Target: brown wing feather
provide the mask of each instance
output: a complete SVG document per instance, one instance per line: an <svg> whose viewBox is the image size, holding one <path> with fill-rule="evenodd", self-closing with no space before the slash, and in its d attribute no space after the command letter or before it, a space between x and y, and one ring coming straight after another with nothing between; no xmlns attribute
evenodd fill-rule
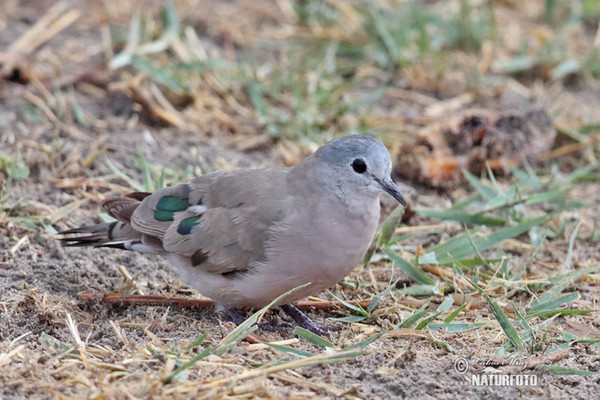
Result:
<svg viewBox="0 0 600 400"><path fill-rule="evenodd" d="M181 194L185 191L166 192L160 191L144 200L141 206L133 213L132 224L135 228L145 233L152 232L156 229L165 229L160 235L165 251L189 257L202 253L204 262L197 266L215 272L227 272L246 269L253 262L262 260L272 226L284 216L282 210L290 198L287 194L286 169L256 170L226 171L215 173L195 179L187 184L187 197L191 205L201 205L207 208L200 214L197 209L189 209L174 214L174 220L167 223L154 221L153 208L163 195ZM181 222L189 218L194 218L195 225L189 230L180 230Z"/></svg>
<svg viewBox="0 0 600 400"><path fill-rule="evenodd" d="M160 189L145 197L141 203L134 211L131 220L132 227L142 233L148 235L158 238L162 240L169 227L173 224L173 220L160 221L155 218L155 214L159 202L166 196L171 196L189 200L190 188L189 183Z"/></svg>
<svg viewBox="0 0 600 400"><path fill-rule="evenodd" d="M198 267L218 273L247 269L252 262L260 261L264 258L265 248L275 224L283 218L285 209L293 209L286 182L287 169L260 170L223 171L200 177L188 183L158 190L153 193L137 192L122 196L106 198L101 205L103 210L121 222L113 226L115 235L107 228L90 232L86 244L105 245L116 240L137 240L154 249L189 257ZM164 204L158 204L166 197L176 197L175 205L182 208L174 211L165 219Z"/></svg>
<svg viewBox="0 0 600 400"><path fill-rule="evenodd" d="M141 203L138 199L121 196L116 196L114 197L109 197L105 199L101 202L101 207L106 213L120 221L127 223L130 223L132 214L135 210Z"/></svg>

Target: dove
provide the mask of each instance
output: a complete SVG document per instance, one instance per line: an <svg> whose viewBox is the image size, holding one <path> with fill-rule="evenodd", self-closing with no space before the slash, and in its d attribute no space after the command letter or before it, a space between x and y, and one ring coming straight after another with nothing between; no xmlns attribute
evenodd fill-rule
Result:
<svg viewBox="0 0 600 400"><path fill-rule="evenodd" d="M375 234L380 217L379 195L385 191L405 207L407 202L390 177L392 165L390 154L382 142L368 135L351 135L332 139L294 167L227 170L217 171L194 179L189 182L157 190L152 193L138 192L107 198L101 202L101 209L118 221L71 229L63 232L62 241L71 246L114 247L136 252L161 255L177 267L183 281L224 308L235 311L243 307L262 308L279 296L304 284L309 284L293 293L277 304L299 325L321 335L327 334L327 329L313 322L291 303L331 287L348 275L362 260Z"/></svg>

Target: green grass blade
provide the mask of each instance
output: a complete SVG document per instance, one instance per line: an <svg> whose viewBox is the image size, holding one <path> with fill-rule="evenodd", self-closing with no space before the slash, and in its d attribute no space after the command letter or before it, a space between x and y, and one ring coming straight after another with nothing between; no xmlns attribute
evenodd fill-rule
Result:
<svg viewBox="0 0 600 400"><path fill-rule="evenodd" d="M532 228L545 222L552 216L550 214L526 220L517 225L500 229L485 236L479 237L475 237L472 244L469 236L474 236L477 230L457 236L445 242L430 249L426 255L432 252L435 253L435 259L437 264L444 264L452 262L453 259L460 260L473 255L476 253L473 245L481 252L489 248L494 246L507 239L515 237L526 232ZM419 263L423 263L423 257L421 257Z"/></svg>
<svg viewBox="0 0 600 400"><path fill-rule="evenodd" d="M147 60L135 55L131 55L131 65L140 71L145 73L153 80L167 87L175 92L180 93L185 92L186 87L181 83L177 80L171 76L167 70L156 67L151 63Z"/></svg>
<svg viewBox="0 0 600 400"><path fill-rule="evenodd" d="M267 342L262 342L266 345L270 347L279 352L292 355L303 358L308 357L314 356L315 354L310 352L286 346L271 343Z"/></svg>
<svg viewBox="0 0 600 400"><path fill-rule="evenodd" d="M565 194L569 192L570 188L556 188L558 189L553 189L540 193L535 193L527 196L524 203L528 205L531 205L543 202L549 202L554 199L559 198L564 198Z"/></svg>
<svg viewBox="0 0 600 400"><path fill-rule="evenodd" d="M204 332L202 335L197 338L191 343L187 346L185 350L188 351L189 351L195 347L196 347L202 344L208 335L208 332Z"/></svg>
<svg viewBox="0 0 600 400"><path fill-rule="evenodd" d="M427 339L433 343L439 346L444 348L448 351L456 355L460 354L460 352L447 343L441 340L437 339L430 334L431 335L427 335Z"/></svg>
<svg viewBox="0 0 600 400"><path fill-rule="evenodd" d="M491 200L495 199L500 196L500 195L491 188L485 184L471 173L464 169L462 169L462 173L470 185L486 199Z"/></svg>
<svg viewBox="0 0 600 400"><path fill-rule="evenodd" d="M454 303L454 300L452 296L448 296L438 307L436 311L440 313L442 313L447 312Z"/></svg>
<svg viewBox="0 0 600 400"><path fill-rule="evenodd" d="M416 330L420 330L425 328L430 322L434 320L441 314L449 310L449 309L452 305L454 301L452 297L448 296L438 307L435 314L431 316L420 321L416 328Z"/></svg>
<svg viewBox="0 0 600 400"><path fill-rule="evenodd" d="M526 318L529 319L536 317L543 319L547 319L557 315L567 316L568 315L582 315L594 312L600 311L596 309L583 310L573 309L564 309L558 310L544 310L527 314Z"/></svg>
<svg viewBox="0 0 600 400"><path fill-rule="evenodd" d="M354 305L338 297L334 294L331 291L327 290L328 293L338 301L344 305L346 307L358 313L363 316L368 316L368 314L366 310L364 310L364 308L358 304Z"/></svg>
<svg viewBox="0 0 600 400"><path fill-rule="evenodd" d="M400 58L400 51L397 44L384 19L380 8L374 4L370 2L370 12L374 22L374 26L378 36L381 41L389 54L393 62L397 62Z"/></svg>
<svg viewBox="0 0 600 400"><path fill-rule="evenodd" d="M534 302L530 308L530 313L533 313L541 311L546 311L556 309L565 305L570 304L575 301L579 299L580 296L578 292L571 292L544 302Z"/></svg>
<svg viewBox="0 0 600 400"><path fill-rule="evenodd" d="M533 300L531 304L534 305L547 302L556 297L563 292L565 288L573 283L569 281L565 281L550 287L547 291L541 294L538 298Z"/></svg>
<svg viewBox="0 0 600 400"><path fill-rule="evenodd" d="M296 291L309 285L310 283L305 284L297 287L279 296L264 307L257 311L224 338L223 338L214 352L216 355L220 355L230 350L234 346L258 328L256 324L261 317L267 312L269 308L283 299Z"/></svg>
<svg viewBox="0 0 600 400"><path fill-rule="evenodd" d="M388 245L395 231L396 226L400 223L405 209L402 205L398 205L379 227L376 234L371 243L368 250L363 259L363 265L367 265L370 261L373 254L380 248L385 245Z"/></svg>
<svg viewBox="0 0 600 400"><path fill-rule="evenodd" d="M53 224L65 217L70 213L80 207L82 203L79 199L76 201L72 202L60 208L51 214L49 218L49 224Z"/></svg>
<svg viewBox="0 0 600 400"><path fill-rule="evenodd" d="M367 265L371 260L371 258L375 252L383 246L390 244L390 241L398 225L402 219L402 215L404 214L404 207L399 204L381 224L372 240L368 250L363 259L363 265Z"/></svg>
<svg viewBox="0 0 600 400"><path fill-rule="evenodd" d="M505 333L507 337L513 346L519 349L523 348L522 347L522 342L515 328L508 319L506 315L498 304L482 289L475 283L465 277L470 284L478 291L482 294L489 304L491 309L494 316L498 321L501 327Z"/></svg>
<svg viewBox="0 0 600 400"><path fill-rule="evenodd" d="M460 211L464 209L466 207L476 202L480 201L482 196L480 194L476 193L467 197L463 200L460 200L451 205L447 210Z"/></svg>
<svg viewBox="0 0 600 400"><path fill-rule="evenodd" d="M150 170L150 165L141 147L138 147L138 156L136 160L138 166L142 171L144 191L148 192L152 192L157 189L153 183L152 174Z"/></svg>
<svg viewBox="0 0 600 400"><path fill-rule="evenodd" d="M368 318L366 317L368 316L357 315L351 315L351 316L332 318L333 320L346 323L354 323L362 321Z"/></svg>
<svg viewBox="0 0 600 400"><path fill-rule="evenodd" d="M380 232L380 244L388 244L390 239L394 233L396 227L400 222L404 213L405 209L402 205L398 205L383 222L380 226L379 230Z"/></svg>
<svg viewBox="0 0 600 400"><path fill-rule="evenodd" d="M260 120L265 118L267 114L266 109L266 105L263 96L262 91L262 87L258 82L249 81L247 87L248 95L253 106L257 113Z"/></svg>
<svg viewBox="0 0 600 400"><path fill-rule="evenodd" d="M428 307L429 303L426 303L417 310L416 309L415 313L407 318L399 324L397 326L395 329L408 328L410 328L416 324L418 320L428 312L427 305Z"/></svg>
<svg viewBox="0 0 600 400"><path fill-rule="evenodd" d="M557 375L571 375L584 376L595 375L600 374L600 371L595 371L583 370L554 365L541 365L538 369L551 372Z"/></svg>
<svg viewBox="0 0 600 400"><path fill-rule="evenodd" d="M430 322L434 320L441 314L440 312L436 312L436 313L420 321L417 325L415 329L417 330L421 330L425 328Z"/></svg>
<svg viewBox="0 0 600 400"><path fill-rule="evenodd" d="M483 327L487 325L486 323L471 323L473 324L465 323L429 323L427 326L428 329L432 331L440 330L448 332L463 332Z"/></svg>
<svg viewBox="0 0 600 400"><path fill-rule="evenodd" d="M206 347L199 353L187 362L183 364L166 377L164 378L163 383L167 384L171 383L176 376L187 369L193 366L197 362L202 359L213 353L214 349L211 347Z"/></svg>
<svg viewBox="0 0 600 400"><path fill-rule="evenodd" d="M579 222L574 229L570 237L568 250L566 258L562 266L563 271L564 270L570 270L571 268L571 263L573 254L574 244L576 238L581 224L581 222Z"/></svg>
<svg viewBox="0 0 600 400"><path fill-rule="evenodd" d="M447 317L443 322L447 324L452 322L460 312L464 310L466 308L467 304L464 298L463 300L463 304L460 306Z"/></svg>
<svg viewBox="0 0 600 400"><path fill-rule="evenodd" d="M552 284L558 284L558 283L566 280L570 282L573 282L580 277L584 275L590 274L599 270L600 270L600 266L590 268L581 270L576 270L568 273L555 276L548 279Z"/></svg>
<svg viewBox="0 0 600 400"><path fill-rule="evenodd" d="M360 342L354 344L345 348L344 350L354 350L363 349L374 342L386 333L387 332L386 328L378 333Z"/></svg>
<svg viewBox="0 0 600 400"><path fill-rule="evenodd" d="M106 163L110 170L117 175L126 181L131 188L135 191L142 192L145 190L144 186L123 172L107 157L106 159Z"/></svg>
<svg viewBox="0 0 600 400"><path fill-rule="evenodd" d="M519 320L521 324L521 325L525 330L520 336L522 342L529 342L535 339L535 333L533 329L529 324L526 319L518 310L513 303L513 309Z"/></svg>
<svg viewBox="0 0 600 400"><path fill-rule="evenodd" d="M438 211L438 210L417 209L416 212L421 215L428 217L437 218L444 220L450 220L465 224L477 225L496 226L505 226L507 222L505 218L494 216L486 215L482 213L469 213L461 211L451 210Z"/></svg>
<svg viewBox="0 0 600 400"><path fill-rule="evenodd" d="M404 272L410 277L421 284L434 285L437 283L422 271L422 270L398 255L394 252L388 247L384 247L383 251L395 264L399 268Z"/></svg>
<svg viewBox="0 0 600 400"><path fill-rule="evenodd" d="M539 178L529 163L528 164L525 159L524 164L525 169L521 169L514 167L510 168L512 174L519 180L520 184L524 186L529 187L535 190L543 189L544 185Z"/></svg>
<svg viewBox="0 0 600 400"><path fill-rule="evenodd" d="M511 280L516 281L520 280L527 270L532 264L535 258L541 249L545 241L547 234L547 230L544 230L543 234L536 246L534 250L528 258L525 264L524 264L516 270L514 274L511 278Z"/></svg>
<svg viewBox="0 0 600 400"><path fill-rule="evenodd" d="M294 329L293 333L301 337L319 347L324 349L327 348L336 348L332 343L320 336L308 330L298 326Z"/></svg>
<svg viewBox="0 0 600 400"><path fill-rule="evenodd" d="M383 298L388 295L392 288L395 288L398 281L391 283L386 289L385 289L376 295L373 296L370 303L369 304L366 311L370 315L377 305L381 300Z"/></svg>

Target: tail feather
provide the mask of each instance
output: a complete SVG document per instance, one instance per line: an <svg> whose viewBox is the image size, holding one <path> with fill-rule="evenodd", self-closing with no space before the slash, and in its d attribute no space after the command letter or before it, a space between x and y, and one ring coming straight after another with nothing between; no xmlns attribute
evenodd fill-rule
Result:
<svg viewBox="0 0 600 400"><path fill-rule="evenodd" d="M133 229L129 224L120 221L116 221L111 223L105 223L88 226L84 226L59 232L63 237L59 239L66 247L83 247L87 246L96 247L109 247L135 251L144 253L161 254L164 250L162 246L162 242L156 238L145 235Z"/></svg>
<svg viewBox="0 0 600 400"><path fill-rule="evenodd" d="M124 245L129 242L142 241L142 235L123 222L117 221L110 223L105 223L88 226L84 226L59 232L63 236L59 239L67 246L80 246L109 247L128 248Z"/></svg>
<svg viewBox="0 0 600 400"><path fill-rule="evenodd" d="M58 239L66 246L77 247L85 246L98 247L111 247L141 252L158 254L164 252L161 239L144 234L134 229L131 225L131 217L144 198L152 194L144 192L135 192L123 196L109 197L102 201L101 206L104 211L119 221L79 227L59 232L62 237Z"/></svg>

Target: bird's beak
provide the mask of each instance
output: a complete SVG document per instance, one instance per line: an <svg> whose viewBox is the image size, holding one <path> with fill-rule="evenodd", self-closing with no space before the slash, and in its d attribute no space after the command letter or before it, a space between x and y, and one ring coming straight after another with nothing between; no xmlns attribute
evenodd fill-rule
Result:
<svg viewBox="0 0 600 400"><path fill-rule="evenodd" d="M380 186L383 190L389 194L405 207L407 206L407 203L397 186L391 180L382 180L375 178L375 180Z"/></svg>

